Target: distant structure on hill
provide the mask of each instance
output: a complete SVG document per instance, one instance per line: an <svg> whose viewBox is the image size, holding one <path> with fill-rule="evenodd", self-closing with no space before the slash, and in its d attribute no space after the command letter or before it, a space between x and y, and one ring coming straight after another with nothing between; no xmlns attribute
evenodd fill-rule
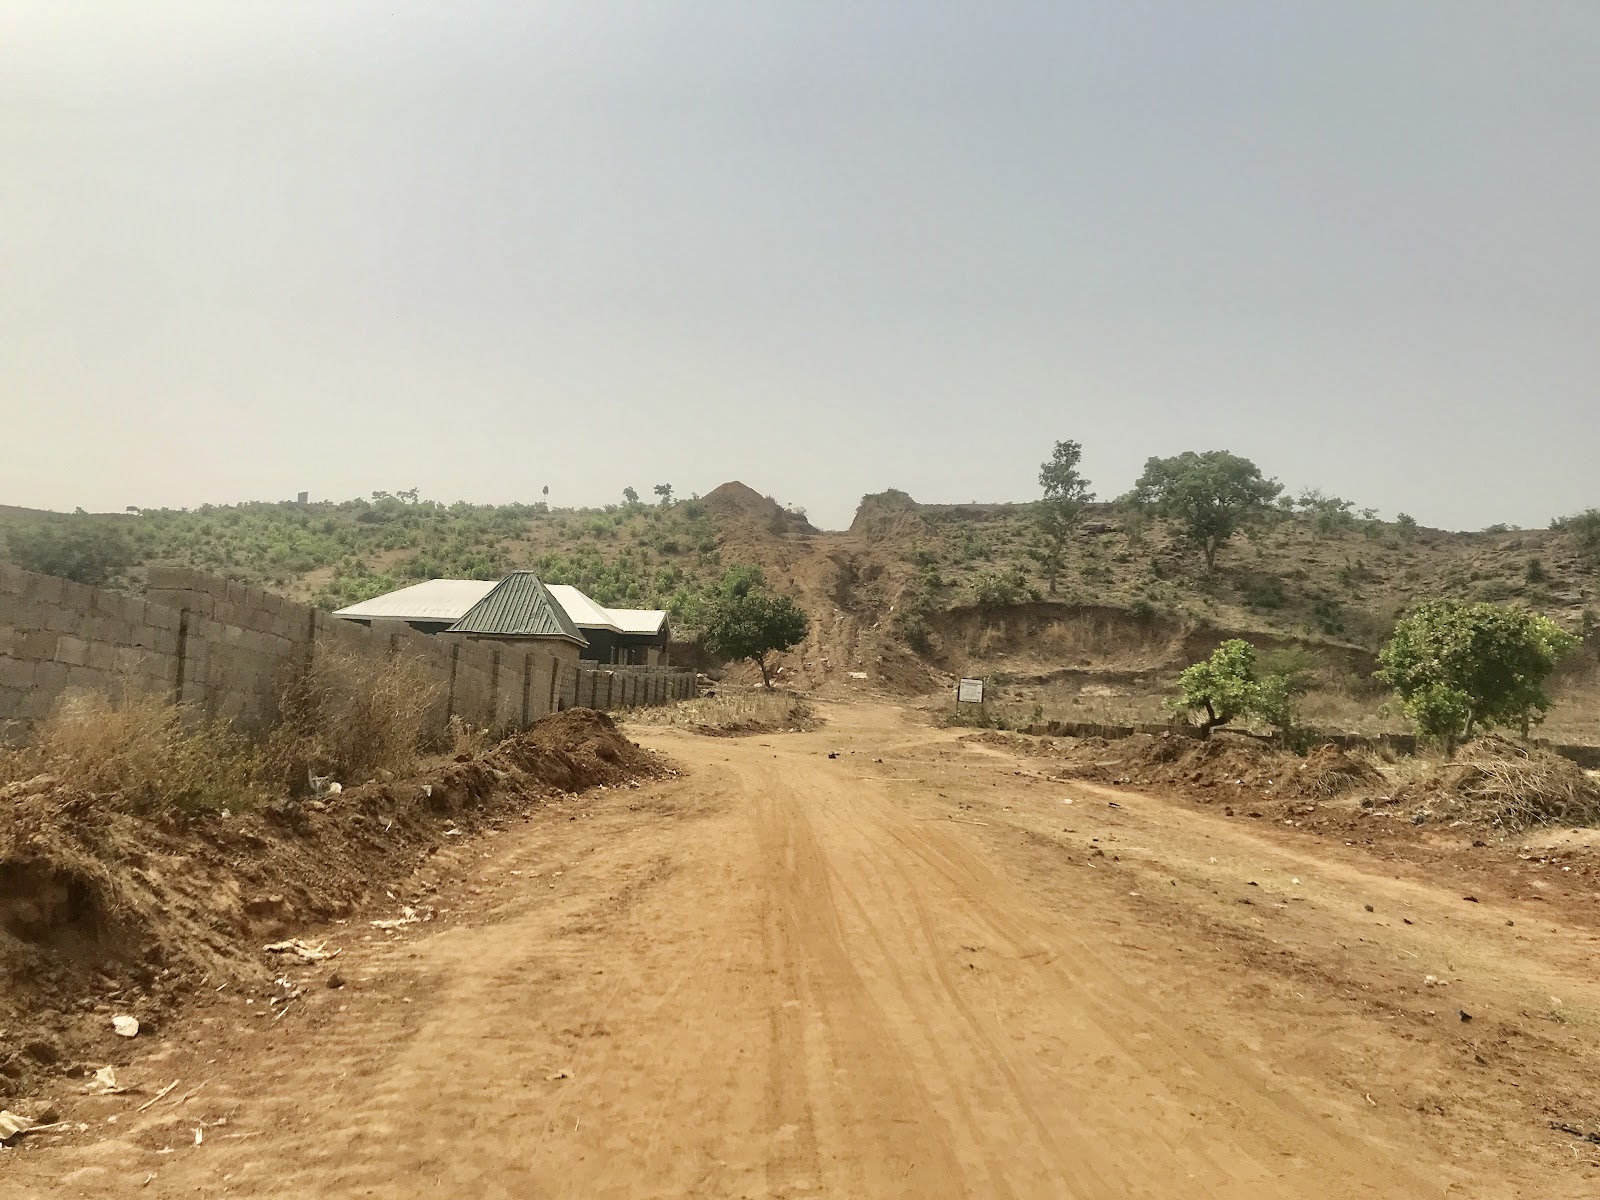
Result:
<svg viewBox="0 0 1600 1200"><path fill-rule="evenodd" d="M533 572L517 571L500 580L436 579L412 585L338 610L333 616L369 626L393 621L428 634L451 632L482 640L578 644L579 660L612 665L667 665L671 632L668 614L663 610L607 609L573 585L545 585Z"/></svg>

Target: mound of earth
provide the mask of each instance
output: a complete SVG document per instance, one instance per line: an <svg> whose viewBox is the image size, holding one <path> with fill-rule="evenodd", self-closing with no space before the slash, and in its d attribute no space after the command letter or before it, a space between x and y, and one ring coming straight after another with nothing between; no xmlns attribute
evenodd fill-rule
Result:
<svg viewBox="0 0 1600 1200"><path fill-rule="evenodd" d="M1494 736L1478 739L1459 750L1456 758L1423 777L1409 782L1396 793L1395 799L1423 820L1464 820L1513 833L1549 823L1582 826L1600 824L1600 785L1574 762L1543 749L1521 745Z"/></svg>
<svg viewBox="0 0 1600 1200"><path fill-rule="evenodd" d="M1286 780L1280 790L1284 795L1307 799L1326 799L1358 792L1383 790L1386 786L1386 780L1375 768L1349 756L1341 747L1328 743L1316 746Z"/></svg>
<svg viewBox="0 0 1600 1200"><path fill-rule="evenodd" d="M705 507L713 516L726 520L731 518L758 521L768 525L776 523L782 527L781 532L818 532L803 517L786 510L774 500L761 494L741 482L731 481L716 487L702 499Z"/></svg>
<svg viewBox="0 0 1600 1200"><path fill-rule="evenodd" d="M412 779L363 784L320 799L277 801L248 812L137 811L120 797L63 789L50 775L0 788L0 1097L24 1094L38 1075L119 1061L127 1044L112 1033L111 1017L126 1014L152 1029L189 992L201 986L258 986L272 979L275 967L261 947L308 925L348 916L385 897L386 885L402 879L441 848L443 836L495 825L564 793L641 779L659 772L659 762L620 734L608 715L572 709L549 717L480 756L435 765Z"/></svg>

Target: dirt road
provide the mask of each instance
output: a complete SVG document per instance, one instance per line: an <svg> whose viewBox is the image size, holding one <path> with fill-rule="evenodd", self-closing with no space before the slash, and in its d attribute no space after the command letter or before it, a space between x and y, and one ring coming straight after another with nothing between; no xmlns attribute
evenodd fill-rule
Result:
<svg viewBox="0 0 1600 1200"><path fill-rule="evenodd" d="M458 879L438 892L441 920L390 934L334 928L345 988L314 987L279 1020L238 998L219 995L131 1069L152 1088L177 1078L180 1086L142 1114L129 1097L83 1098L67 1118L91 1123L92 1133L0 1158L0 1194L65 1196L790 1197L1579 1197L1600 1191L1599 1149L1548 1128L1549 1044L1508 1035L1494 1015L1559 993L1570 1014L1600 1009L1587 932L1542 922L1522 933L1502 911L1335 850L1306 848L1174 802L1049 781L1002 753L963 743L888 706L835 705L819 732L733 739L656 732L642 739L680 762L684 775L633 791L593 793L446 857Z"/></svg>

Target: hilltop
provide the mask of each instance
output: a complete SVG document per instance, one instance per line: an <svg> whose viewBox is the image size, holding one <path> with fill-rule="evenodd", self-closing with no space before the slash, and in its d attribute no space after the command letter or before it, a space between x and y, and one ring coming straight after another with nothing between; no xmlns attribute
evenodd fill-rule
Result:
<svg viewBox="0 0 1600 1200"><path fill-rule="evenodd" d="M1557 530L1442 531L1329 511L1282 511L1226 546L1213 573L1163 526L1112 505L1089 506L1053 595L1039 570L1031 504L928 505L893 489L864 497L848 530L828 532L737 480L700 497L553 510L540 503L487 506L427 501L410 492L335 503L256 503L109 515L0 510L0 536L11 559L41 530L93 532L122 554L115 576L135 589L149 565L193 566L333 608L421 579L442 576L494 578L516 567L583 588L603 603L691 610L695 595L731 565L752 563L803 603L813 618L813 636L784 661L784 678L806 687L873 685L912 695L942 688L957 673L984 673L1008 685L1015 701L1081 716L1159 717L1154 697L1172 672L1230 634L1306 655L1323 680L1330 719L1352 723L1379 719L1368 674L1397 614L1421 598L1444 596L1513 602L1544 612L1579 632L1593 629L1597 577L1569 536Z"/></svg>

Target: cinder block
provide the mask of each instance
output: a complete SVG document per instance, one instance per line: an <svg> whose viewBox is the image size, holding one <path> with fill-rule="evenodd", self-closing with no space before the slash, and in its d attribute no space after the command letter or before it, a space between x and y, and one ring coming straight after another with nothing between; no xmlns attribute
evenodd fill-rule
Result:
<svg viewBox="0 0 1600 1200"><path fill-rule="evenodd" d="M115 664L117 648L114 644L105 642L97 642L89 644L86 664L91 668L102 671L111 672L115 670Z"/></svg>
<svg viewBox="0 0 1600 1200"><path fill-rule="evenodd" d="M60 636L57 632L46 630L34 630L19 634L17 639L15 652L18 657L36 660L53 660L56 656Z"/></svg>
<svg viewBox="0 0 1600 1200"><path fill-rule="evenodd" d="M36 664L30 661L7 657L0 657L0 685L21 690L33 689L36 681Z"/></svg>
<svg viewBox="0 0 1600 1200"><path fill-rule="evenodd" d="M65 664L51 660L37 662L34 666L34 690L55 695L65 686L68 668Z"/></svg>
<svg viewBox="0 0 1600 1200"><path fill-rule="evenodd" d="M30 590L33 598L46 604L59 605L62 601L65 589L65 581L56 577L40 575L32 575L30 582Z"/></svg>
<svg viewBox="0 0 1600 1200"><path fill-rule="evenodd" d="M145 600L140 607L142 623L154 627L174 630L178 629L181 621L181 610L166 605Z"/></svg>

